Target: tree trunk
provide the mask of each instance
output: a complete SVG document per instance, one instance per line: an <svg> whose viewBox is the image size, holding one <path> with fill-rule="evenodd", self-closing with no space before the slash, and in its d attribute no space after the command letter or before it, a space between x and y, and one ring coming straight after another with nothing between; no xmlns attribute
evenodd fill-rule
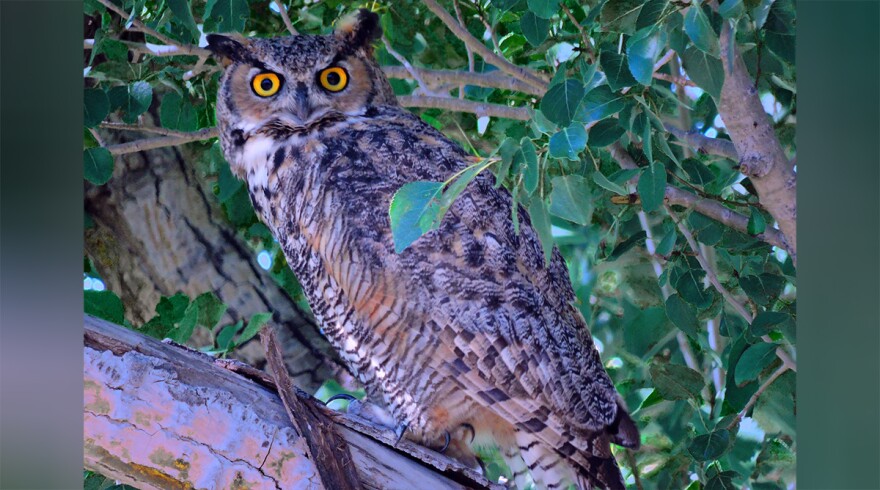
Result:
<svg viewBox="0 0 880 490"><path fill-rule="evenodd" d="M259 312L272 312L274 322L282 327L279 332L285 359L297 385L312 392L333 375L345 377L344 368L333 350L319 332L310 316L299 310L295 303L270 275L256 264L255 254L227 221L218 203L197 168L197 162L183 147L159 149L117 157L113 178L103 186L87 185L85 207L94 224L85 234L86 251L108 288L120 296L125 307L127 320L139 326L155 315L154 309L161 297L181 292L193 298L205 292L213 292L229 307L224 322L234 322ZM264 362L259 342L249 342L235 354L252 365L261 366Z"/></svg>
<svg viewBox="0 0 880 490"><path fill-rule="evenodd" d="M235 371L247 373L249 378L228 369L229 363L177 345L166 344L96 318L85 316L84 382L85 386L84 415L85 467L144 490L186 488L324 488L304 434L299 434L288 417L269 377L255 369L235 363ZM433 451L404 440L396 445L394 431L371 424L363 418L332 411L299 390L298 396L309 411L334 429L347 444L363 488L412 489L500 488L473 471Z"/></svg>

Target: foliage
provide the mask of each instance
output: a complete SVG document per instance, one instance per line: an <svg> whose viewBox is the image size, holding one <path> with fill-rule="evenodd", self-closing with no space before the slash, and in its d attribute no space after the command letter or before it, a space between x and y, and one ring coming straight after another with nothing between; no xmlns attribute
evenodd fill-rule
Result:
<svg viewBox="0 0 880 490"><path fill-rule="evenodd" d="M588 320L611 375L642 431L643 450L633 453L636 468L624 468L629 484L643 488L788 488L795 478L794 375L776 354L794 354L796 281L792 257L764 240L776 223L730 156L703 152L671 133L668 125L720 140L729 140L718 109L727 64L740 55L772 115L776 136L789 156L795 155L796 72L794 64L794 6L791 0L725 0L718 5L672 0L494 0L478 2L462 0L457 5L468 33L515 65L546 77L546 86L530 92L451 83L440 90L469 101L528 109L528 122L437 109L413 110L475 154L474 165L444 182L415 182L402 187L389 207L397 252L440 224L444 213L477 174L487 171L515 197L510 219L519 224L527 211L548 256L555 244L566 259L581 311ZM95 40L86 57L84 168L86 180L99 186L112 178L113 156L94 136L108 120L142 125L154 120L173 133L212 128L219 69L213 61L182 50L158 54L152 45L197 44L205 31L237 31L262 37L287 34L275 3L232 0L121 0L114 4L127 16L115 14L100 0L86 0L84 9L98 27L86 37ZM385 35L393 49L420 69L468 71L466 45L419 0L384 0L364 5L380 13ZM259 224L242 183L232 175L215 141L190 143L204 155L198 163L231 225L258 249L273 254L273 275L302 303L302 293L266 228ZM209 351L224 355L248 339L265 317L220 327L216 298L163 297L152 320L139 327L152 335L185 341L199 325L213 332ZM338 1L282 1L300 33L327 33L335 19L356 6ZM749 220L742 230L668 201L670 186L720 204ZM86 311L112 321L125 322L121 305L111 292L86 292ZM424 92L413 79L392 79L396 94L420 97ZM500 69L474 56L474 72L500 76ZM723 27L732 29L737 51L722 46L718 37ZM379 63L397 67L401 63L377 42ZM494 474L503 472L490 448L484 454ZM130 30L139 21L165 38ZM621 167L620 151L630 154L636 168ZM454 15L456 5L444 0L440 5Z"/></svg>

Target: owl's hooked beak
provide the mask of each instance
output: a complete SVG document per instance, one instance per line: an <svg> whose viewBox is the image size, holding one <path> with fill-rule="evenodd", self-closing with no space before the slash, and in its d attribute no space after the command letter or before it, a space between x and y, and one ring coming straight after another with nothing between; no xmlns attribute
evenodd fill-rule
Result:
<svg viewBox="0 0 880 490"><path fill-rule="evenodd" d="M298 82L291 95L291 102L289 106L291 118L296 120L296 124L300 126L306 126L311 118L313 112L313 108L309 99L308 89L303 82Z"/></svg>

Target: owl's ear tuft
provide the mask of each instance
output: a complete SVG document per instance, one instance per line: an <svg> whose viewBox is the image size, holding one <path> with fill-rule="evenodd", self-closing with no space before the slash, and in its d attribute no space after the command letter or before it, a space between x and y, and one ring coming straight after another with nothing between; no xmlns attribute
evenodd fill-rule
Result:
<svg viewBox="0 0 880 490"><path fill-rule="evenodd" d="M379 18L377 14L366 9L360 9L342 18L337 24L333 34L351 48L355 49L367 46L372 42L378 39L382 36L382 29L380 25Z"/></svg>
<svg viewBox="0 0 880 490"><path fill-rule="evenodd" d="M250 57L246 47L247 41L244 37L234 38L229 36L216 34L209 34L207 37L207 49L211 51L215 57L221 60L225 67L235 61L244 62Z"/></svg>

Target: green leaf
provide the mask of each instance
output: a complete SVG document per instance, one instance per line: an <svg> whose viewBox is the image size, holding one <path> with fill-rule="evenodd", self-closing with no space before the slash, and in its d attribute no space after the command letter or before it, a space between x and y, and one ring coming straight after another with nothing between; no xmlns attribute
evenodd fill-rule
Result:
<svg viewBox="0 0 880 490"><path fill-rule="evenodd" d="M711 292L704 287L702 282L705 272L697 265L694 267L676 267L673 271L673 276L670 282L684 300L700 309L704 309L711 305L713 297Z"/></svg>
<svg viewBox="0 0 880 490"><path fill-rule="evenodd" d="M656 254L663 256L669 256L673 250L677 237L677 232L674 226L669 231L663 238L659 244L656 249Z"/></svg>
<svg viewBox="0 0 880 490"><path fill-rule="evenodd" d="M174 21L181 25L189 31L190 37L189 42L197 42L200 36L200 32L191 12L189 2L188 0L168 0L167 2L173 14Z"/></svg>
<svg viewBox="0 0 880 490"><path fill-rule="evenodd" d="M653 76L653 65L666 47L667 37L665 31L651 26L635 33L627 42L627 46L626 50L630 72L637 81L643 85L650 86Z"/></svg>
<svg viewBox="0 0 880 490"><path fill-rule="evenodd" d="M207 328L212 329L216 326L227 310L227 306L212 292L207 292L200 295L191 303L199 309L198 319L200 324Z"/></svg>
<svg viewBox="0 0 880 490"><path fill-rule="evenodd" d="M747 232L751 235L756 235L760 234L764 232L766 227L766 222L762 214L754 207L750 207L751 212L749 220L747 226Z"/></svg>
<svg viewBox="0 0 880 490"><path fill-rule="evenodd" d="M567 158L573 160L577 160L577 154L586 148L588 136L582 125L576 124L563 129L550 137L549 146L550 155L555 158Z"/></svg>
<svg viewBox="0 0 880 490"><path fill-rule="evenodd" d="M148 82L138 81L127 85L114 87L108 91L108 97L110 102L111 110L121 108L123 112L123 121L129 124L135 123L140 115L148 109L152 101L152 89Z"/></svg>
<svg viewBox="0 0 880 490"><path fill-rule="evenodd" d="M550 88L544 96L540 104L541 111L547 119L561 127L569 126L577 110L579 105L584 98L584 88L580 81L572 79L568 79Z"/></svg>
<svg viewBox="0 0 880 490"><path fill-rule="evenodd" d="M590 147L601 148L608 146L619 140L625 131L618 123L616 119L611 118L604 119L595 124L589 131L588 144Z"/></svg>
<svg viewBox="0 0 880 490"><path fill-rule="evenodd" d="M614 94L609 85L601 85L588 92L584 97L577 109L573 119L578 122L586 123L601 120L622 110L625 105L625 97L620 94Z"/></svg>
<svg viewBox="0 0 880 490"><path fill-rule="evenodd" d="M240 330L243 324L242 320L232 325L228 325L222 329L217 335L216 340L217 347L220 352L228 352L235 346L234 339L235 334Z"/></svg>
<svg viewBox="0 0 880 490"><path fill-rule="evenodd" d="M706 434L695 437L688 447L688 451L696 461L709 461L719 459L727 450L730 445L731 439L728 429L719 429Z"/></svg>
<svg viewBox="0 0 880 490"><path fill-rule="evenodd" d="M163 97L160 109L160 123L164 128L182 131L195 131L198 127L198 116L195 109L190 102L175 92L170 92Z"/></svg>
<svg viewBox="0 0 880 490"><path fill-rule="evenodd" d="M631 73L629 67L626 56L615 52L606 50L600 53L600 62L606 76L608 83L612 90L617 91L625 87L631 87L638 83Z"/></svg>
<svg viewBox="0 0 880 490"><path fill-rule="evenodd" d="M623 187L613 182L608 179L599 171L595 171L593 174L593 179L596 184L605 189L620 195L624 196L630 194Z"/></svg>
<svg viewBox="0 0 880 490"><path fill-rule="evenodd" d="M663 164L655 162L649 166L645 167L639 179L637 187L644 211L649 212L653 211L659 208L663 203L665 195L666 181L666 172Z"/></svg>
<svg viewBox="0 0 880 490"><path fill-rule="evenodd" d="M600 25L607 31L628 34L635 32L636 25L644 0L608 0L601 9L599 20Z"/></svg>
<svg viewBox="0 0 880 490"><path fill-rule="evenodd" d="M108 59L112 61L127 62L129 49L127 45L117 40L104 37L96 48L97 51L106 55Z"/></svg>
<svg viewBox="0 0 880 490"><path fill-rule="evenodd" d="M549 213L553 215L581 225L588 225L592 215L592 204L590 188L585 178L578 175L569 175L567 176L557 176L552 179L552 190L549 197L550 201Z"/></svg>
<svg viewBox="0 0 880 490"><path fill-rule="evenodd" d="M656 363L651 365L650 370L650 374L656 389L665 400L684 400L690 398L699 399L701 390L704 386L704 380L701 374L685 366L673 364L660 364Z"/></svg>
<svg viewBox="0 0 880 490"><path fill-rule="evenodd" d="M121 325L125 323L124 314L124 307L122 302L116 294L108 290L100 291L88 290L84 292L84 313Z"/></svg>
<svg viewBox="0 0 880 490"><path fill-rule="evenodd" d="M529 0L527 2L529 10L537 16L544 19L551 19L559 10L559 5L561 0Z"/></svg>
<svg viewBox="0 0 880 490"><path fill-rule="evenodd" d="M646 240L647 236L646 231L638 231L622 242L617 244L607 259L610 262L616 260L626 252Z"/></svg>
<svg viewBox="0 0 880 490"><path fill-rule="evenodd" d="M273 316L269 313L258 313L253 315L252 315L247 325L237 341L237 345L242 345L258 334L263 325L265 325Z"/></svg>
<svg viewBox="0 0 880 490"><path fill-rule="evenodd" d="M514 139L507 136L498 148L497 153L501 156L502 160L495 168L496 183L494 188L499 188L508 176L514 159L515 154L519 151L519 143Z"/></svg>
<svg viewBox="0 0 880 490"><path fill-rule="evenodd" d="M172 332L171 338L176 342L182 344L186 343L191 337L199 320L199 308L195 303L191 303L186 309L178 325L176 330Z"/></svg>
<svg viewBox="0 0 880 490"><path fill-rule="evenodd" d="M682 57L683 66L688 76L691 80L717 100L719 100L724 80L724 73L722 63L720 59L696 48L690 45L685 51Z"/></svg>
<svg viewBox="0 0 880 490"><path fill-rule="evenodd" d="M784 312L766 311L758 313L749 327L749 333L755 337L761 337L768 334L776 328L773 328L791 319L790 315Z"/></svg>
<svg viewBox="0 0 880 490"><path fill-rule="evenodd" d="M763 273L759 275L744 275L739 277L739 283L744 292L756 303L760 305L766 305L780 295L784 286L784 280L781 276L769 273Z"/></svg>
<svg viewBox="0 0 880 490"><path fill-rule="evenodd" d="M636 24L636 30L640 30L646 27L657 25L674 9L667 0L648 0L641 8Z"/></svg>
<svg viewBox="0 0 880 490"><path fill-rule="evenodd" d="M794 27L796 24L796 20L794 3L790 0L777 0L771 7L764 25L764 37L767 47L776 54L784 61L790 64L795 63L795 34Z"/></svg>
<svg viewBox="0 0 880 490"><path fill-rule="evenodd" d="M694 233L695 238L699 241L707 245L714 246L721 240L724 232L724 227L716 221L699 213L692 213L687 217L688 222Z"/></svg>
<svg viewBox="0 0 880 490"><path fill-rule="evenodd" d="M724 0L718 8L718 13L723 19L739 18L745 11L744 5L742 0Z"/></svg>
<svg viewBox="0 0 880 490"><path fill-rule="evenodd" d="M635 412L642 410L655 405L665 400L656 389L653 389L649 395L645 398Z"/></svg>
<svg viewBox="0 0 880 490"><path fill-rule="evenodd" d="M708 480L703 490L739 490L738 486L734 484L733 479L738 476L738 473L731 471L724 471L715 475Z"/></svg>
<svg viewBox="0 0 880 490"><path fill-rule="evenodd" d="M95 127L104 120L109 113L110 109L110 103L106 93L100 89L86 89L84 92L84 125L88 128Z"/></svg>
<svg viewBox="0 0 880 490"><path fill-rule="evenodd" d="M244 28L245 24L249 17L249 5L247 0L208 0L205 10L206 14L205 19L206 32L241 32Z"/></svg>
<svg viewBox="0 0 880 490"><path fill-rule="evenodd" d="M739 386L751 381L756 380L759 374L777 358L776 354L777 345L769 343L760 343L748 347L743 353L736 365L735 378L735 383Z"/></svg>
<svg viewBox="0 0 880 490"><path fill-rule="evenodd" d="M700 326L695 313L693 307L685 302L678 294L671 294L666 301L666 311L667 315L674 325L695 340L698 338Z"/></svg>
<svg viewBox="0 0 880 490"><path fill-rule="evenodd" d="M532 11L524 13L520 21L520 26L523 34L528 42L534 46L539 46L548 36L550 24L547 20L536 16Z"/></svg>
<svg viewBox="0 0 880 490"><path fill-rule="evenodd" d="M697 48L705 52L717 57L719 53L719 44L718 39L713 30L708 18L700 5L694 5L685 13L684 26L684 30Z"/></svg>
<svg viewBox="0 0 880 490"><path fill-rule="evenodd" d="M537 234L541 243L545 259L545 264L549 264L552 255L554 244L552 234L550 218L545 204L541 195L537 193L532 196L528 209L528 211L531 221L531 223Z"/></svg>
<svg viewBox="0 0 880 490"><path fill-rule="evenodd" d="M520 152L524 163L523 174L523 180L524 188L529 196L533 194L537 188L539 183L539 171L538 158L534 144L527 138L521 139L521 147Z"/></svg>
<svg viewBox="0 0 880 490"><path fill-rule="evenodd" d="M406 184L397 191L392 198L389 210L389 215L393 239L396 253L401 253L412 243L425 233L439 226L439 200L444 184L440 182L417 181Z"/></svg>
<svg viewBox="0 0 880 490"><path fill-rule="evenodd" d="M84 150L84 178L90 182L97 185L102 185L109 181L112 175L114 167L114 160L108 149L101 147L96 147Z"/></svg>

